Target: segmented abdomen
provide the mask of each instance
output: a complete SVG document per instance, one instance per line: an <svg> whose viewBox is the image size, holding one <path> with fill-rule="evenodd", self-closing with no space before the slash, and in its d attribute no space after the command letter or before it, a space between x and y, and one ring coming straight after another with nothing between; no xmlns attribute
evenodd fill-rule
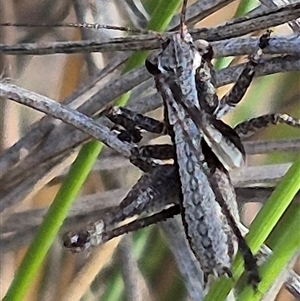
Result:
<svg viewBox="0 0 300 301"><path fill-rule="evenodd" d="M197 158L186 141L182 141L176 145L177 154L183 199L182 202L182 217L187 237L191 247L196 257L199 261L204 272L208 274L212 274L216 276L224 275L231 267L231 257L228 248L228 234L224 229L224 221L220 206L215 200L214 194L207 178L203 171L203 167L199 163L199 158ZM181 134L177 129L176 136ZM197 139L193 139L195 143Z"/></svg>

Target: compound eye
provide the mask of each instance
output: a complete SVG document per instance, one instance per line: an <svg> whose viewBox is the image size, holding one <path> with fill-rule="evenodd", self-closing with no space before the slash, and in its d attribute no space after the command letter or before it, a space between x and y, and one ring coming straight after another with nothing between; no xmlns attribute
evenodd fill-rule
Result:
<svg viewBox="0 0 300 301"><path fill-rule="evenodd" d="M66 234L63 239L63 243L65 247L71 250L74 250L75 252L80 249L84 249L84 248L87 242L88 244L89 238L89 234L88 232L84 232L76 233L77 234L70 232Z"/></svg>
<svg viewBox="0 0 300 301"><path fill-rule="evenodd" d="M160 74L161 72L158 68L157 64L155 64L151 62L149 61L151 60L146 59L145 64L145 66L149 73L155 76L156 75Z"/></svg>

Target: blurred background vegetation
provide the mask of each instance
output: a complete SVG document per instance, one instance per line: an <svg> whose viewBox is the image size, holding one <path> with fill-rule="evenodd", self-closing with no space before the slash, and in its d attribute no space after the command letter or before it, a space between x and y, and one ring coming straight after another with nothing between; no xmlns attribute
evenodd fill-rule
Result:
<svg viewBox="0 0 300 301"><path fill-rule="evenodd" d="M113 300L126 300L124 289L124 278L128 277L126 263L130 262L136 277L139 296L136 300L179 300L188 300L185 287L173 257L162 233L156 225L111 241L103 246L97 251L98 261L87 264L90 259L88 253L73 254L66 252L61 243L61 237L57 237L24 300ZM96 65L92 68L86 64L86 54L34 56L0 56L1 74L14 80L13 82L27 89L60 101L71 95L76 88L88 79L94 68L101 68L114 57L110 54L91 54ZM276 74L255 79L243 101L226 119L229 124L234 125L241 121L269 112L289 113L296 118L300 118L299 102L300 92L299 71ZM62 22L77 22L74 7L75 1L32 1L9 0L0 3L1 20L8 22L25 23L45 23L54 24ZM10 147L26 133L31 124L41 118L42 114L1 98L0 109L0 152ZM102 1L86 3L87 22L144 27L147 21L143 10L133 10L129 1ZM113 170L91 172L81 191L79 196L87 196L122 187L129 189L136 181L140 174L136 168L127 165ZM80 30L51 28L40 28L0 28L1 43L14 44L25 42L52 42L60 40L81 40ZM33 236L20 242L17 234L14 240L7 240L10 234L1 235L0 258L0 297L4 296ZM36 193L32 198L26 200L16 207L11 214L48 207L53 200L61 184L63 176L54 180ZM232 2L196 25L198 27L208 27L217 25L231 19L243 9L239 0ZM284 152L280 153L251 156L248 160L248 165L258 165L294 161L296 154ZM291 137L300 137L299 132L284 126L277 126L269 129L255 136L253 140L281 139ZM250 203L244 211L244 218L247 224L252 220L260 205ZM153 0L141 1L146 13L153 11L158 1ZM107 31L98 33L92 32L92 36L98 35L102 38L121 36L121 32ZM286 25L274 28L274 34L292 34L291 29ZM283 289L276 298L277 301L295 300ZM228 85L218 89L221 97L232 87ZM243 1L242 5L250 3L249 10L260 3L253 1ZM161 109L150 114L161 119ZM88 266L83 277L79 274L84 266ZM234 59L234 63L245 61L245 57ZM227 63L218 59L217 66L221 66ZM300 273L299 263L296 269ZM256 31L255 35L262 34Z"/></svg>

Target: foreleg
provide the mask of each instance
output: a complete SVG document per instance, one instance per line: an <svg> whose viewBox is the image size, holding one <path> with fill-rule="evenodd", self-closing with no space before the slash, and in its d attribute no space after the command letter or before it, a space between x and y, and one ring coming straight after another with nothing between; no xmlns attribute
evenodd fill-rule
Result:
<svg viewBox="0 0 300 301"><path fill-rule="evenodd" d="M140 131L143 130L153 133L164 134L165 130L164 123L157 120L132 111L126 108L114 106L115 107L110 107L102 112L101 111L101 115L104 115L114 123L123 127L126 130L121 130L119 135L119 139L124 141L138 143L142 138Z"/></svg>

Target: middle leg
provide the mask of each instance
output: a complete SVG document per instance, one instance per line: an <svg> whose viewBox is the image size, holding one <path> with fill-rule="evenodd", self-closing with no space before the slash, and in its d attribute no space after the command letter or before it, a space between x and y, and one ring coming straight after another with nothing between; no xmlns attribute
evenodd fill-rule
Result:
<svg viewBox="0 0 300 301"><path fill-rule="evenodd" d="M277 114L268 114L256 117L236 125L234 129L239 136L243 139L248 138L257 133L265 129L271 125L285 124L293 127L300 128L300 120L297 120L290 116L286 114L281 114L275 113Z"/></svg>

